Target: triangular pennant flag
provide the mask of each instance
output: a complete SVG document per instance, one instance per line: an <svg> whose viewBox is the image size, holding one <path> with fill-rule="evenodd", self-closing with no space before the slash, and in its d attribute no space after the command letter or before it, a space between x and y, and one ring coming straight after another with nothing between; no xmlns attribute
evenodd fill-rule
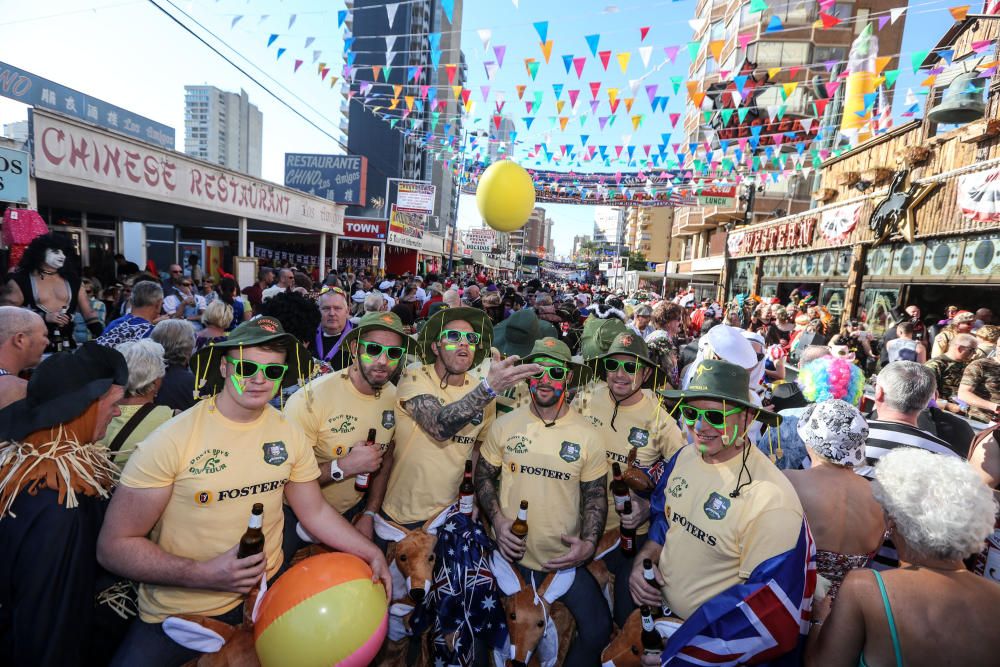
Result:
<svg viewBox="0 0 1000 667"><path fill-rule="evenodd" d="M782 91L783 99L786 100L793 94L798 85L797 81L789 83L782 84Z"/></svg>
<svg viewBox="0 0 1000 667"><path fill-rule="evenodd" d="M244 18L244 15L236 15L232 20L231 25L231 29L234 28L237 23L243 18Z"/></svg>
<svg viewBox="0 0 1000 667"><path fill-rule="evenodd" d="M592 82L589 84L592 94L592 99L596 99L599 91L601 87L601 82Z"/></svg>
<svg viewBox="0 0 1000 667"><path fill-rule="evenodd" d="M387 15L387 19L389 28L391 29L393 25L399 6L396 2L391 4L386 4L385 7Z"/></svg>
<svg viewBox="0 0 1000 667"><path fill-rule="evenodd" d="M569 119L568 117L559 117L558 119L560 127L561 130L565 130L566 127Z"/></svg>
<svg viewBox="0 0 1000 667"><path fill-rule="evenodd" d="M679 46L668 46L664 48L664 52L670 64L674 64L677 55L679 51Z"/></svg>
<svg viewBox="0 0 1000 667"><path fill-rule="evenodd" d="M553 40L549 40L539 44L546 64L549 63L553 46Z"/></svg>
<svg viewBox="0 0 1000 667"><path fill-rule="evenodd" d="M840 19L830 14L821 11L819 14L824 29L829 29L834 27L842 22Z"/></svg>
<svg viewBox="0 0 1000 667"><path fill-rule="evenodd" d="M454 86L454 83L457 71L457 64L446 64L445 67L448 81L450 85Z"/></svg>
<svg viewBox="0 0 1000 667"><path fill-rule="evenodd" d="M599 33L585 36L585 39L590 49L593 56L596 56L600 37Z"/></svg>
<svg viewBox="0 0 1000 667"><path fill-rule="evenodd" d="M523 95L525 91L526 87L526 85L516 85L516 91L519 99L523 99Z"/></svg>
<svg viewBox="0 0 1000 667"><path fill-rule="evenodd" d="M483 99L484 102L488 101L488 98L490 90L490 86L486 85L480 86Z"/></svg>
<svg viewBox="0 0 1000 667"><path fill-rule="evenodd" d="M965 19L970 9L970 5L963 5L949 8L949 12L952 16L956 22L960 22Z"/></svg>
<svg viewBox="0 0 1000 667"><path fill-rule="evenodd" d="M640 27L640 41L644 41L647 36L650 29L650 27Z"/></svg>
<svg viewBox="0 0 1000 667"><path fill-rule="evenodd" d="M889 63L892 59L892 56L883 56L876 58L876 63L875 72L876 76L880 75L884 69Z"/></svg>
<svg viewBox="0 0 1000 667"><path fill-rule="evenodd" d="M742 33L737 36L737 40L741 49L747 50L746 49L750 42L754 39L754 35L751 33Z"/></svg>
<svg viewBox="0 0 1000 667"><path fill-rule="evenodd" d="M555 97L558 100L561 96L562 91L565 84L553 84L552 86Z"/></svg>
<svg viewBox="0 0 1000 667"><path fill-rule="evenodd" d="M568 91L568 94L571 106L574 107L576 106L578 97L580 92L579 90L572 90L572 89Z"/></svg>
<svg viewBox="0 0 1000 667"><path fill-rule="evenodd" d="M286 51L288 49L284 48L278 48L277 53L276 60L280 58Z"/></svg>
<svg viewBox="0 0 1000 667"><path fill-rule="evenodd" d="M565 101L563 100L557 100L556 103L556 107L557 113L562 113L563 107L564 109Z"/></svg>
<svg viewBox="0 0 1000 667"><path fill-rule="evenodd" d="M893 70L886 70L883 74L885 81L885 88L892 88L896 81L898 77L900 72L897 68Z"/></svg>
<svg viewBox="0 0 1000 667"><path fill-rule="evenodd" d="M534 28L535 28L541 42L547 41L548 21L541 21L533 23Z"/></svg>
<svg viewBox="0 0 1000 667"><path fill-rule="evenodd" d="M919 70L923 62L927 57L930 51L928 50L920 50L912 53L911 58L911 64L914 75Z"/></svg>
<svg viewBox="0 0 1000 667"><path fill-rule="evenodd" d="M768 79L774 79L781 71L782 67L773 67L768 69Z"/></svg>
<svg viewBox="0 0 1000 667"><path fill-rule="evenodd" d="M721 62L721 53L723 48L725 44L725 40L713 40L708 43L708 48L713 58L717 63Z"/></svg>
<svg viewBox="0 0 1000 667"><path fill-rule="evenodd" d="M492 31L489 29L478 29L477 33L482 43L484 51L488 50L491 41L492 35Z"/></svg>
<svg viewBox="0 0 1000 667"><path fill-rule="evenodd" d="M748 13L757 13L765 11L769 9L768 4L763 0L751 0L750 5L749 3Z"/></svg>
<svg viewBox="0 0 1000 667"><path fill-rule="evenodd" d="M890 17L886 15L878 16L878 29L880 32L889 21Z"/></svg>
<svg viewBox="0 0 1000 667"><path fill-rule="evenodd" d="M695 18L693 19L689 19L688 23L693 33L696 35L703 29L707 22L707 19L703 18Z"/></svg>
<svg viewBox="0 0 1000 667"><path fill-rule="evenodd" d="M653 106L653 110L655 111L654 101L656 98L656 93L658 86L657 84L653 84L645 86L645 87L650 105Z"/></svg>
<svg viewBox="0 0 1000 667"><path fill-rule="evenodd" d="M271 34L267 42L267 47L269 47L278 39L279 35L277 34Z"/></svg>
<svg viewBox="0 0 1000 667"><path fill-rule="evenodd" d="M483 63L489 81L493 80L498 69L498 67L495 61L488 61Z"/></svg>
<svg viewBox="0 0 1000 667"><path fill-rule="evenodd" d="M392 86L393 90L393 98L398 98L401 92L402 92L403 86L401 85L394 85Z"/></svg>
<svg viewBox="0 0 1000 667"><path fill-rule="evenodd" d="M632 122L633 130L637 130L641 123L643 116L641 115L632 116ZM630 147L631 150L634 150L634 147ZM631 154L630 157L631 159Z"/></svg>
<svg viewBox="0 0 1000 667"><path fill-rule="evenodd" d="M631 112L631 109L634 103L635 98L625 98L624 102L626 108L626 112Z"/></svg>
<svg viewBox="0 0 1000 667"><path fill-rule="evenodd" d="M579 78L583 77L582 76L582 72L584 68L586 61L585 57L573 58L573 65L576 72Z"/></svg>
<svg viewBox="0 0 1000 667"><path fill-rule="evenodd" d="M532 124L536 118L529 116L526 117L523 117L523 121L524 121L527 129L530 130Z"/></svg>
<svg viewBox="0 0 1000 667"><path fill-rule="evenodd" d="M624 52L616 54L616 58L623 74L626 72L631 56L631 52Z"/></svg>
<svg viewBox="0 0 1000 667"><path fill-rule="evenodd" d="M300 59L296 59L294 64L294 68L293 72L297 72L299 68L300 68L304 61Z"/></svg>
<svg viewBox="0 0 1000 667"><path fill-rule="evenodd" d="M766 32L777 32L783 30L783 25L781 21L777 15L772 15L769 23L765 31Z"/></svg>
<svg viewBox="0 0 1000 667"><path fill-rule="evenodd" d="M295 22L297 18L297 14L291 14L289 20L288 25L288 29L291 29ZM967 11L968 7L966 7Z"/></svg>
<svg viewBox="0 0 1000 667"><path fill-rule="evenodd" d="M644 69L648 67L652 52L653 47L649 46L641 46L637 50L643 63Z"/></svg>
<svg viewBox="0 0 1000 667"><path fill-rule="evenodd" d="M695 41L691 41L693 42L688 42L687 46L689 58L693 63L697 58L697 56L700 50L701 42Z"/></svg>
<svg viewBox="0 0 1000 667"><path fill-rule="evenodd" d="M506 45L498 45L493 47L494 52L498 66L502 67L506 49Z"/></svg>
<svg viewBox="0 0 1000 667"><path fill-rule="evenodd" d="M601 51L598 55L605 71L607 70L610 58L612 53L609 49L609 51Z"/></svg>
<svg viewBox="0 0 1000 667"><path fill-rule="evenodd" d="M536 78L540 64L540 63L532 59L531 61L526 63L527 69L533 81Z"/></svg>
<svg viewBox="0 0 1000 667"><path fill-rule="evenodd" d="M569 74L571 68L573 63L574 57L572 54L568 54L562 56L566 73Z"/></svg>

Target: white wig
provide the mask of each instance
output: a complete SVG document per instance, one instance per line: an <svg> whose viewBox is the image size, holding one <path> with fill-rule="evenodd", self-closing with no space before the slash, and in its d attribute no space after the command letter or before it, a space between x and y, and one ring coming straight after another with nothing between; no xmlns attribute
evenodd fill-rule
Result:
<svg viewBox="0 0 1000 667"><path fill-rule="evenodd" d="M877 465L872 486L873 495L896 525L896 529L914 552L930 558L951 560L962 559L981 550L985 539L993 530L998 506L992 493L966 462L956 457L948 457L916 448L900 447L885 455Z"/></svg>

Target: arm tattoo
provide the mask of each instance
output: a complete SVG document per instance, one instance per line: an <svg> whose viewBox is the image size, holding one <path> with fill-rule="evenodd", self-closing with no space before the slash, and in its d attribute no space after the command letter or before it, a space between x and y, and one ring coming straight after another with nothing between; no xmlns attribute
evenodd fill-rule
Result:
<svg viewBox="0 0 1000 667"><path fill-rule="evenodd" d="M581 504L582 518L581 539L591 541L596 546L603 534L608 513L607 494L607 474L600 478L589 482L580 483L581 491Z"/></svg>
<svg viewBox="0 0 1000 667"><path fill-rule="evenodd" d="M437 398L428 394L422 394L405 401L404 406L407 411L426 433L439 442L446 441L455 435L475 418L493 400L481 383L461 398L449 404L442 406Z"/></svg>
<svg viewBox="0 0 1000 667"><path fill-rule="evenodd" d="M474 474L474 483L477 499L481 507L491 521L500 511L500 505L498 495L498 487L501 468L488 463L484 457L480 455Z"/></svg>

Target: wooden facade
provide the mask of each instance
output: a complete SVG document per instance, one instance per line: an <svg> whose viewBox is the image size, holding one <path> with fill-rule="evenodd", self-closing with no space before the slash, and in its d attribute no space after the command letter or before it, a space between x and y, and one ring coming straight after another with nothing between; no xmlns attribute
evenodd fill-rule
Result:
<svg viewBox="0 0 1000 667"><path fill-rule="evenodd" d="M923 65L944 68L929 96L924 120L911 121L823 163L816 195L818 205L810 210L732 231L729 238L731 291L756 291L766 296L768 287L784 280L821 285L832 291L844 315L855 316L864 305L864 285L947 285L1000 286L1000 224L976 222L963 214L958 202L961 178L971 173L1000 169L1000 75L990 79L985 118L942 134L926 117L926 111L939 102L950 81L967 67L989 68L995 57L991 48L979 56L973 46L1000 37L1000 20L972 16L950 28L936 48L954 50L951 66L931 56ZM895 177L897 189L917 193L900 224L881 237L870 226L872 215L888 194ZM810 239L801 238L806 230L813 230Z"/></svg>

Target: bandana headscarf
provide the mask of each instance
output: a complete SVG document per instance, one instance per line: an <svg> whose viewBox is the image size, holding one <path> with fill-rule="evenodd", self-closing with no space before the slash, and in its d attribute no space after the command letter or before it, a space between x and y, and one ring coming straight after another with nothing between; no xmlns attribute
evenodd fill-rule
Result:
<svg viewBox="0 0 1000 667"><path fill-rule="evenodd" d="M797 427L797 432L803 443L825 459L836 465L854 467L863 465L865 461L865 447L869 429L866 421L857 408L840 399L830 399L809 406L800 417Z"/></svg>

